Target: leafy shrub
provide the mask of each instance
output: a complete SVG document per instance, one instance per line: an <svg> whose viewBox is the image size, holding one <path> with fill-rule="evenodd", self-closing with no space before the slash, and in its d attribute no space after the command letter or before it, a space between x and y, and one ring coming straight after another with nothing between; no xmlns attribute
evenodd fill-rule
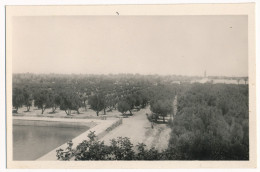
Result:
<svg viewBox="0 0 260 172"><path fill-rule="evenodd" d="M66 149L65 150L61 149L57 150L57 159L60 160L66 161L73 160L104 160L160 160L162 156L163 158L164 152L160 153L154 148L149 149L145 149L146 145L141 143L140 143L136 146L137 148L137 153L134 149L134 147L129 138L125 137L119 137L116 139L112 139L110 143L110 145L105 145L103 141L97 141L94 132L90 132L88 136L89 140L85 140L80 143L75 149L72 148L73 144L71 140L67 143L68 145Z"/></svg>

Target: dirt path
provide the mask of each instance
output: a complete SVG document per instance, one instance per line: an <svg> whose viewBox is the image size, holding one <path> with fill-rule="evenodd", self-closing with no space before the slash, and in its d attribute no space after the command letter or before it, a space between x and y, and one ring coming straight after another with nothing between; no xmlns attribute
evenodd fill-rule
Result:
<svg viewBox="0 0 260 172"><path fill-rule="evenodd" d="M150 113L149 107L145 109L143 109L138 112L134 112L134 115L128 118L124 118L123 120L123 124L115 129L109 133L104 137L100 140L104 140L107 145L109 143L111 139L119 137L128 137L134 145L134 146L141 142L147 145L147 148L155 147L159 150L166 149L168 145L168 142L170 134L170 128L167 127L166 124L155 124L153 129L151 128L151 124L148 120L146 116L146 113Z"/></svg>

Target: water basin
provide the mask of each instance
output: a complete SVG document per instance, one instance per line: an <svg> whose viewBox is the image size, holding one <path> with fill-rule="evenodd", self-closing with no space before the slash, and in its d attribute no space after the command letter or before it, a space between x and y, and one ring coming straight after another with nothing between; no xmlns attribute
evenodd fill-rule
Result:
<svg viewBox="0 0 260 172"><path fill-rule="evenodd" d="M71 140L82 133L88 130L90 127L85 126L85 127L73 127L68 128L64 127L42 126L36 126L32 125L28 126L18 126L14 125L13 128L13 160L23 161L24 160L35 160L63 144L70 140Z"/></svg>

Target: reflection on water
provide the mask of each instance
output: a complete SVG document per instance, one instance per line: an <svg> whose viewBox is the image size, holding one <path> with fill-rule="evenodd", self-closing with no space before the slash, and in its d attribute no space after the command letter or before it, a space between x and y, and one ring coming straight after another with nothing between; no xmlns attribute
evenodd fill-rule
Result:
<svg viewBox="0 0 260 172"><path fill-rule="evenodd" d="M35 160L59 146L70 140L74 138L88 129L87 127L85 128L64 128L52 127L30 126L13 126L13 160Z"/></svg>

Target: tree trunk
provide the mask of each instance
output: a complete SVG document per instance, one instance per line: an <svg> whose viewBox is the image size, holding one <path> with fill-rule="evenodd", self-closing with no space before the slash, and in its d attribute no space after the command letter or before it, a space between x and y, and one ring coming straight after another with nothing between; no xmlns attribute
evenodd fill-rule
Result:
<svg viewBox="0 0 260 172"><path fill-rule="evenodd" d="M52 113L55 113L56 109L56 106L52 107Z"/></svg>
<svg viewBox="0 0 260 172"><path fill-rule="evenodd" d="M110 106L108 107L110 112L114 111L113 110L113 107Z"/></svg>
<svg viewBox="0 0 260 172"><path fill-rule="evenodd" d="M154 121L157 122L158 116L156 115L155 114Z"/></svg>
<svg viewBox="0 0 260 172"><path fill-rule="evenodd" d="M40 114L43 114L45 110L46 109L42 107L42 113Z"/></svg>
<svg viewBox="0 0 260 172"><path fill-rule="evenodd" d="M104 108L104 115L106 115L106 108Z"/></svg>
<svg viewBox="0 0 260 172"><path fill-rule="evenodd" d="M163 123L165 123L165 116L163 116Z"/></svg>
<svg viewBox="0 0 260 172"><path fill-rule="evenodd" d="M133 115L130 109L129 111L131 115Z"/></svg>
<svg viewBox="0 0 260 172"><path fill-rule="evenodd" d="M16 113L18 113L18 107L16 107Z"/></svg>
<svg viewBox="0 0 260 172"><path fill-rule="evenodd" d="M67 110L65 110L65 111L68 116L71 115L71 110L69 109Z"/></svg>
<svg viewBox="0 0 260 172"><path fill-rule="evenodd" d="M79 113L80 115L79 109L76 110L78 115Z"/></svg>
<svg viewBox="0 0 260 172"><path fill-rule="evenodd" d="M86 100L84 100L84 105L85 111L87 111Z"/></svg>
<svg viewBox="0 0 260 172"><path fill-rule="evenodd" d="M27 112L31 111L30 110L30 106L27 106Z"/></svg>
<svg viewBox="0 0 260 172"><path fill-rule="evenodd" d="M99 111L96 111L97 116L99 116Z"/></svg>

